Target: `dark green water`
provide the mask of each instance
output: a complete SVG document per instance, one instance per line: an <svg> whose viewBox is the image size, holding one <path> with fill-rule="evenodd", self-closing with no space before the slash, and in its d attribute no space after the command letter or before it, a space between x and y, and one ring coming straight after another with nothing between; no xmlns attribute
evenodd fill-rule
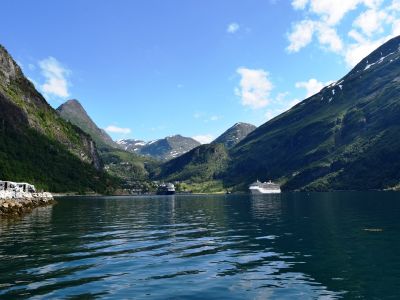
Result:
<svg viewBox="0 0 400 300"><path fill-rule="evenodd" d="M400 193L296 193L254 198L247 196L112 197L96 198L60 198L56 206L39 209L18 221L4 220L0 221L0 299L18 299L22 298L45 299L223 299L331 299L335 298L358 299L400 299Z"/></svg>

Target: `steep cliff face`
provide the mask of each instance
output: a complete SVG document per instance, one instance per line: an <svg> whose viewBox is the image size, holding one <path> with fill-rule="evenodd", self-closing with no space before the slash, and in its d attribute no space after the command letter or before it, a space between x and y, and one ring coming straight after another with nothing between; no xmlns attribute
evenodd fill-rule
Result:
<svg viewBox="0 0 400 300"><path fill-rule="evenodd" d="M34 87L32 83L25 77L19 67L8 53L4 47L0 46L0 178L19 181L28 181L34 183L40 188L44 188L51 191L90 191L105 192L116 183L113 180L100 171L102 164L97 151L96 145L88 134L72 124L63 120Z"/></svg>
<svg viewBox="0 0 400 300"><path fill-rule="evenodd" d="M98 168L100 167L100 159L89 135L78 128L64 121L46 101L40 93L38 93L33 85L23 74L20 68L8 53L4 47L0 45L0 94L2 97L3 106L6 102L7 110L3 108L3 115L7 115L12 118L18 115L18 119L13 119L13 126L17 128L20 125L25 125L52 139L57 141L64 145L67 149L81 160L85 162L91 163ZM22 120L22 124L17 122Z"/></svg>
<svg viewBox="0 0 400 300"><path fill-rule="evenodd" d="M134 151L127 151L125 147L114 142L108 134L104 130L100 129L92 119L78 100L74 99L67 101L57 108L57 112L64 120L77 126L92 137L98 148L101 161L97 158L93 141L90 146L94 155L93 163L97 166L104 166L104 171L114 177L119 178L124 186L130 186L132 182L148 180L150 175L156 167L157 163L149 157L145 157L138 154Z"/></svg>

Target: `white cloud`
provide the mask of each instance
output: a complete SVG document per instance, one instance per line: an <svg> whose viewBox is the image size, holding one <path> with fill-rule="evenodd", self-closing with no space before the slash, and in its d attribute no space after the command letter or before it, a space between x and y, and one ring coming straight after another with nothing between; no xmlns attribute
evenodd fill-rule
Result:
<svg viewBox="0 0 400 300"><path fill-rule="evenodd" d="M42 91L47 95L56 95L54 96L65 98L69 96L68 87L69 84L67 80L67 76L69 75L70 71L62 66L54 57L49 57L39 62L39 66L41 70L42 74L46 79L45 83L41 87Z"/></svg>
<svg viewBox="0 0 400 300"><path fill-rule="evenodd" d="M400 34L400 0L352 0L340 1L340 3L336 0L292 0L292 7L297 10L302 10L306 13L304 19L293 24L291 29L288 34L288 39L289 43L287 47L288 52L297 52L313 42L317 42L322 48L340 55L349 67L352 67L377 47L389 39ZM347 21L343 25L341 21L346 17Z"/></svg>
<svg viewBox="0 0 400 300"><path fill-rule="evenodd" d="M347 13L355 9L357 5L363 2L370 2L372 1L354 0L350 0L340 1L340 3L336 0L310 0L310 12L319 16L323 22L329 25L335 25L340 22Z"/></svg>
<svg viewBox="0 0 400 300"><path fill-rule="evenodd" d="M304 20L300 22L295 24L293 28L291 33L288 35L289 43L290 43L287 49L290 52L297 52L301 49L309 44L312 40L314 34L315 28L315 22L314 22L310 20Z"/></svg>
<svg viewBox="0 0 400 300"><path fill-rule="evenodd" d="M250 107L254 109L260 109L268 121L269 120L289 109L296 104L300 101L292 98L287 99L290 94L288 91L279 92L274 95L270 95L273 88L272 82L268 79L269 73L261 69L254 69L240 68L236 71L242 76L239 87L238 86L235 90L236 95L240 96L242 101L242 105ZM262 108L266 107L268 106L266 110L263 112Z"/></svg>
<svg viewBox="0 0 400 300"><path fill-rule="evenodd" d="M227 32L230 33L236 33L239 29L240 27L238 23L234 22L232 23L230 23L227 28Z"/></svg>
<svg viewBox="0 0 400 300"><path fill-rule="evenodd" d="M325 24L321 23L318 23L317 28L318 35L318 39L321 45L324 45L329 47L327 48L333 52L338 52L342 50L343 48L343 43L341 39L338 35L336 30L334 28L330 27Z"/></svg>
<svg viewBox="0 0 400 300"><path fill-rule="evenodd" d="M321 45L328 46L328 49L334 52L337 52L343 49L343 44L335 29L331 27L325 23L306 19L302 21L295 24L291 33L288 35L289 45L286 49L290 52L297 52L312 42L314 34L316 35Z"/></svg>
<svg viewBox="0 0 400 300"><path fill-rule="evenodd" d="M200 143L202 144L206 144L210 143L214 140L214 136L211 134L207 134L203 135L198 135L191 137Z"/></svg>
<svg viewBox="0 0 400 300"><path fill-rule="evenodd" d="M302 88L306 89L306 98L307 98L319 92L322 88L331 83L332 83L332 81L324 83L317 80L317 79L312 78L307 81L301 82L297 82L295 85L296 88Z"/></svg>
<svg viewBox="0 0 400 300"><path fill-rule="evenodd" d="M293 0L292 2L292 6L296 9L304 9L308 3L310 1L306 0Z"/></svg>
<svg viewBox="0 0 400 300"><path fill-rule="evenodd" d="M267 78L269 74L265 71L261 69L257 69L239 68L236 72L241 75L240 85L235 90L235 94L241 98L241 102L243 106L247 106L253 109L257 109L265 107L269 103L270 99L269 100L270 93L273 88L271 81Z"/></svg>
<svg viewBox="0 0 400 300"><path fill-rule="evenodd" d="M207 113L199 112L197 112L193 114L193 116L194 118L202 121L208 123L206 122L217 121L223 118L223 116L219 115L211 115Z"/></svg>
<svg viewBox="0 0 400 300"><path fill-rule="evenodd" d="M216 121L221 119L221 116L215 115L212 116L208 119L211 121Z"/></svg>
<svg viewBox="0 0 400 300"><path fill-rule="evenodd" d="M378 32L382 32L383 30L383 23L388 16L384 11L378 11L374 9L369 9L358 16L354 22L354 26L360 28L362 32L368 36L370 36L374 33L378 31Z"/></svg>
<svg viewBox="0 0 400 300"><path fill-rule="evenodd" d="M398 20L394 20L392 24L392 34L393 36L397 36L400 35L400 19Z"/></svg>
<svg viewBox="0 0 400 300"><path fill-rule="evenodd" d="M289 92L281 92L279 93L278 93L276 97L276 101L279 103L283 102L285 99L289 94Z"/></svg>
<svg viewBox="0 0 400 300"><path fill-rule="evenodd" d="M123 134L127 134L131 133L131 129L129 128L124 128L118 127L114 125L110 125L104 129L107 130L105 131L112 133Z"/></svg>
<svg viewBox="0 0 400 300"><path fill-rule="evenodd" d="M376 40L368 40L370 39L356 41L356 42L349 44L345 53L344 54L345 62L350 66L354 66L359 62L365 57L382 44L387 41L390 37L384 37L384 38Z"/></svg>

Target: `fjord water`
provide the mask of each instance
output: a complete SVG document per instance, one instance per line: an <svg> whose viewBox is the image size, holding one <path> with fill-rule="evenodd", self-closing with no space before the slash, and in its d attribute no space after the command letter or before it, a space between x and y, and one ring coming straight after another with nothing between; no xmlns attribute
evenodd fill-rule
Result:
<svg viewBox="0 0 400 300"><path fill-rule="evenodd" d="M358 193L339 192L335 193L292 193L262 197L240 196L103 197L99 198L87 197L59 198L55 206L38 209L19 220L1 220L0 228L0 299L32 298L37 299L91 299L95 298L114 299L301 299L325 298L397 299L400 295L400 193L380 192Z"/></svg>

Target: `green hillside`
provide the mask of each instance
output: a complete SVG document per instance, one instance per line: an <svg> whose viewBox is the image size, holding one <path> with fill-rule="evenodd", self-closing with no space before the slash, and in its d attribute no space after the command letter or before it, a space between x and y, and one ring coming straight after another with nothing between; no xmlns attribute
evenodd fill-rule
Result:
<svg viewBox="0 0 400 300"><path fill-rule="evenodd" d="M149 157L142 156L123 150L121 146L114 142L108 134L104 130L100 129L87 113L78 100L69 100L56 109L58 114L69 123L75 125L91 136L98 146L99 155L104 166L104 170L113 177L119 178L123 186L128 186L135 185L139 182L148 181L149 179L155 171L158 165L157 161Z"/></svg>
<svg viewBox="0 0 400 300"><path fill-rule="evenodd" d="M246 190L249 184L257 179L264 180L272 179L281 183L284 190L356 190L385 189L399 186L400 177L400 36L387 42L364 59L347 75L337 82L326 87L316 94L254 130L239 143L223 155L224 159L197 159L202 156L194 151L167 163L162 167L164 178L196 181L214 178L223 179L224 186L238 190Z"/></svg>
<svg viewBox="0 0 400 300"><path fill-rule="evenodd" d="M231 151L231 163L225 175L226 184L244 186L257 178L280 180L284 189L329 190L356 189L360 190L390 188L400 183L400 89L398 76L400 69L400 38L398 37L383 45L363 60L347 75L336 83L329 86L254 131Z"/></svg>
<svg viewBox="0 0 400 300"><path fill-rule="evenodd" d="M163 164L161 168L161 172L159 178L166 180L173 181L177 180L180 181L189 181L198 183L218 179L221 177L220 172L226 167L228 160L228 152L226 148L223 144L209 144L199 146L177 158Z"/></svg>
<svg viewBox="0 0 400 300"><path fill-rule="evenodd" d="M212 142L213 143L217 143L224 144L227 149L231 149L232 148L241 141L250 133L256 129L256 126L255 126L251 124L239 122L235 124L223 133Z"/></svg>
<svg viewBox="0 0 400 300"><path fill-rule="evenodd" d="M89 191L106 192L113 189L115 185L115 180L101 172L102 163L97 151L95 144L89 136L71 123L65 122L36 90L31 82L26 79L19 67L8 53L4 47L0 46L0 178L4 180L29 181L40 187L54 192L71 191Z"/></svg>
<svg viewBox="0 0 400 300"><path fill-rule="evenodd" d="M99 148L107 147L111 147L116 148L118 146L105 131L99 128L93 121L89 116L78 100L73 99L69 100L61 105L56 110L63 119L70 122L78 127L91 136L91 137L96 143Z"/></svg>

